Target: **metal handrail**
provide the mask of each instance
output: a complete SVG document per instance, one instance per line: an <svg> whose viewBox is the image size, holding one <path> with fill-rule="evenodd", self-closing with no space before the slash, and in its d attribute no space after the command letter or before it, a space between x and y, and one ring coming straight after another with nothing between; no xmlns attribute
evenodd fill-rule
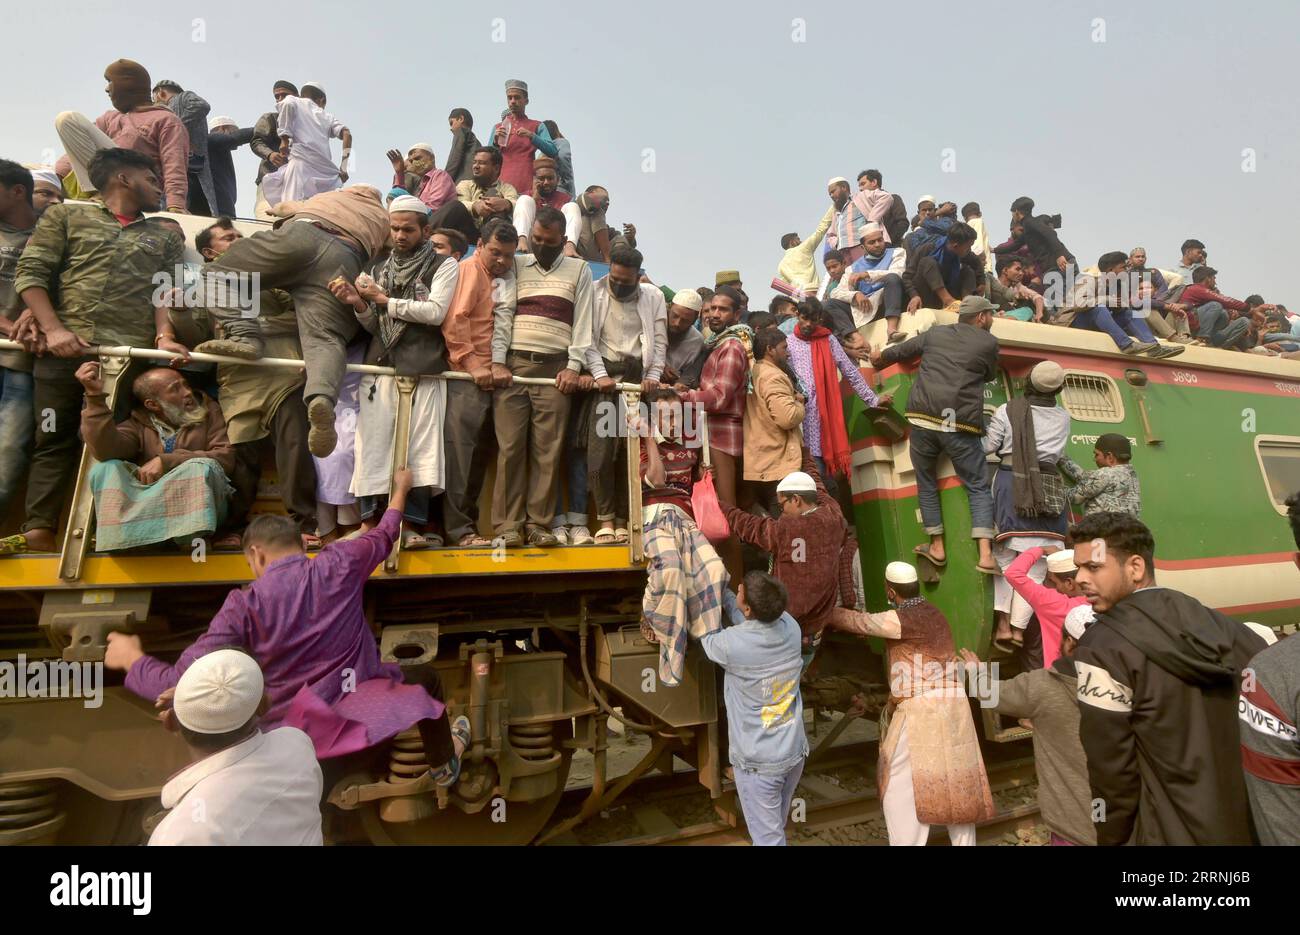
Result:
<svg viewBox="0 0 1300 935"><path fill-rule="evenodd" d="M273 367L305 369L306 361L295 358L273 358L263 357L250 360L206 353L191 351L188 356L192 362L262 367ZM153 348L137 348L129 346L117 346L97 345L89 348L83 356L122 357L170 361L178 358L174 353ZM395 368L364 364L346 364L346 372L393 376L398 376ZM446 371L438 374L420 374L418 378L442 379L472 381L473 377L468 372ZM554 379L531 377L514 377L512 382L522 385L546 386L554 384ZM641 384L618 383L614 389L618 391L641 393ZM8 340L0 340L0 350L25 350L21 344Z"/></svg>
<svg viewBox="0 0 1300 935"><path fill-rule="evenodd" d="M67 526L60 555L60 578L71 583L80 577L89 542L94 513L87 477L92 459L88 448L83 447ZM100 345L89 347L84 356L100 358L108 406L113 409L120 377L126 372L126 359L177 360L177 354L154 348ZM412 397L418 377L398 374L394 368L363 364L347 364L345 369L349 372L395 377L399 385L399 399L394 421L394 468L406 460ZM628 469L629 555L632 565L640 564L644 557L642 535L639 466L639 437L630 431L627 436ZM190 352L188 361L243 366L305 369L306 361L294 358L260 358L249 360L199 352ZM629 404L635 404L642 390L640 384L617 383L610 392L623 392ZM384 567L389 574L397 571L402 539L400 530ZM554 386L554 378L512 377L512 383L535 386ZM468 372L448 371L440 374L420 375L433 379L474 381ZM24 350L23 346L10 340L0 339L0 350Z"/></svg>

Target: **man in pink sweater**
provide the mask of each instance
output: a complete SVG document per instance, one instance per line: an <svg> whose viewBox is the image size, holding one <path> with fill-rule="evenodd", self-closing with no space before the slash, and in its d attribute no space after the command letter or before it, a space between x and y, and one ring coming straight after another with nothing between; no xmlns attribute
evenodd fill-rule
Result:
<svg viewBox="0 0 1300 935"><path fill-rule="evenodd" d="M1046 550L1040 547L1033 547L1020 554L1004 571L1005 578L1012 587L1032 608L1039 622L1042 639L1043 666L1048 669L1059 656L1065 617L1073 607L1088 604L1087 600L1079 590L1076 582L1077 568L1073 562L1073 549L1063 549L1047 555L1046 584L1039 584L1029 577L1029 571Z"/></svg>
<svg viewBox="0 0 1300 935"><path fill-rule="evenodd" d="M92 122L83 114L71 111L60 113L54 124L67 154L59 159L55 170L62 180L75 171L77 184L87 195L94 190L87 171L90 160L98 150L116 147L133 149L151 158L158 165L167 210L185 213L188 193L189 134L179 117L165 106L153 104L149 74L143 66L130 60L121 59L107 66L104 77L108 82L107 92L113 107Z"/></svg>

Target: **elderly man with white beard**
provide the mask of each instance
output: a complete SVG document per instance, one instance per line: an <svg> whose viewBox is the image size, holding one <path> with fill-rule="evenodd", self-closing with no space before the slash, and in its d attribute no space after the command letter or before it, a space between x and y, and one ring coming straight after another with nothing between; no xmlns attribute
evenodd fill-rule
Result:
<svg viewBox="0 0 1300 935"><path fill-rule="evenodd" d="M219 528L225 518L232 489L228 479L235 467L235 454L219 404L192 391L180 373L167 367L148 370L136 378L131 388L139 404L123 423L114 422L97 362L82 363L75 376L85 389L85 404L81 417L81 436L96 461L89 474L96 509L96 549L104 552L172 541L188 551L195 537L208 536Z"/></svg>

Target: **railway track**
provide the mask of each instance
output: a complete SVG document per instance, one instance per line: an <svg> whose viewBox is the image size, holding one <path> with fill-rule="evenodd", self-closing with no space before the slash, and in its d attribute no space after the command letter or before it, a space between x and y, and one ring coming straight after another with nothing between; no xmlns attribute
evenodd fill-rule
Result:
<svg viewBox="0 0 1300 935"><path fill-rule="evenodd" d="M551 840L548 844L598 844L602 846L626 846L741 845L749 843L731 782L726 784L722 798L713 803L695 781L693 772L644 780L633 794L610 809L605 820L616 826L605 840L591 840L592 829L581 828ZM843 788L835 777L838 770L861 767L864 779L871 780L876 748L875 741L832 748L814 762L805 773L796 796L804 802L803 821L790 823L790 834L802 831L805 835L884 819L872 780L860 792ZM1009 750L1005 759L991 757L987 765L989 781L995 794L1035 783L1033 758L1014 755L1021 750ZM1024 804L1003 811L976 827L979 844L1003 843L1004 836L1039 824L1037 804ZM711 817L682 824L670 816L670 811L705 814ZM584 792L577 788L565 794L577 800ZM882 838L868 838L863 844L888 843ZM941 828L936 834L936 842L946 837Z"/></svg>

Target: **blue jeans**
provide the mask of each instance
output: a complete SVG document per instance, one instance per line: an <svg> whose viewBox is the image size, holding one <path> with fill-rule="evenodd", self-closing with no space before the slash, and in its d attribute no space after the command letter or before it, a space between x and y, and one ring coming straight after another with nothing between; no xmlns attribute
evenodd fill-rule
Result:
<svg viewBox="0 0 1300 935"><path fill-rule="evenodd" d="M926 535L943 535L944 529L937 483L936 466L939 454L947 453L958 477L967 490L972 520L972 539L993 539L993 507L988 468L981 437L967 432L944 432L911 426L910 452L918 488L918 499Z"/></svg>
<svg viewBox="0 0 1300 935"><path fill-rule="evenodd" d="M31 373L0 367L0 518L5 515L11 499L26 473L32 452L35 430L35 414L33 406L33 378Z"/></svg>
<svg viewBox="0 0 1300 935"><path fill-rule="evenodd" d="M1240 317L1235 320L1229 320L1229 314L1222 304L1216 301L1212 301L1197 307L1196 312L1200 325L1197 336L1208 340L1216 347L1244 346L1250 322L1246 317Z"/></svg>
<svg viewBox="0 0 1300 935"><path fill-rule="evenodd" d="M754 846L786 846L785 825L790 812L792 799L806 763L805 758L783 775L767 775L738 767L734 769L736 789L749 835Z"/></svg>
<svg viewBox="0 0 1300 935"><path fill-rule="evenodd" d="M563 525L588 525L588 477L586 448L570 448L568 452L565 470L560 472L557 483L555 513L552 523L553 528ZM564 512L565 502L564 489L567 485L568 513ZM626 483L621 477L619 482Z"/></svg>
<svg viewBox="0 0 1300 935"><path fill-rule="evenodd" d="M1119 348L1123 349L1132 343L1133 338L1146 343L1153 343L1155 339L1149 327L1144 320L1134 318L1132 309L1112 310L1103 305L1078 312L1070 323L1070 327L1085 328L1089 330L1101 331L1109 335Z"/></svg>

